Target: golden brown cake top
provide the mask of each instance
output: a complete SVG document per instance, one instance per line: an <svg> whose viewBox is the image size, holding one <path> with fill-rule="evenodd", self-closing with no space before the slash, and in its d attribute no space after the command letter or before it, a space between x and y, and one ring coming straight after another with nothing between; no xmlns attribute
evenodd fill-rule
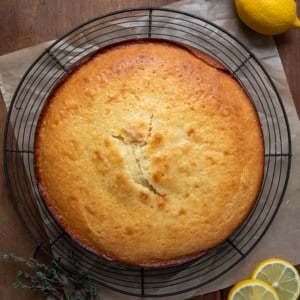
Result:
<svg viewBox="0 0 300 300"><path fill-rule="evenodd" d="M200 53L169 42L145 40L138 42L127 42L102 50L77 69L56 89L42 115L36 137L35 161L38 180L44 198L53 213L70 235L86 247L102 255L132 264L147 265L166 264L194 256L213 247L228 237L245 218L257 197L261 185L263 170L263 144L260 126L257 116L248 98L238 83L213 60Z"/></svg>

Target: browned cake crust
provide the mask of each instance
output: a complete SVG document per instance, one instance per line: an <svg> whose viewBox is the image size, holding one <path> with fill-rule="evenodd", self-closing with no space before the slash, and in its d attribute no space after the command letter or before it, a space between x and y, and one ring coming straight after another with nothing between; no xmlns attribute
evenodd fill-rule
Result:
<svg viewBox="0 0 300 300"><path fill-rule="evenodd" d="M106 258L142 266L163 266L181 263L195 258L228 238L247 216L258 195L263 177L263 138L257 114L240 85L223 68L219 63L196 50L165 41L142 40L126 42L103 49L68 75L52 94L40 118L35 140L35 170L41 193L51 212L70 236L83 246Z"/></svg>

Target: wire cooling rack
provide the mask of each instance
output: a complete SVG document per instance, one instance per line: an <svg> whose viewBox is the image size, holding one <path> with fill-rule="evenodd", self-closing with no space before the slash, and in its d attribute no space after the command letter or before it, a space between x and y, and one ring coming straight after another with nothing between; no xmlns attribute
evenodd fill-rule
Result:
<svg viewBox="0 0 300 300"><path fill-rule="evenodd" d="M19 84L12 101L8 114L5 133L4 148L4 167L11 199L18 215L39 250L57 258L71 271L75 266L68 263L70 257L78 262L76 267L86 271L91 279L102 285L124 294L148 297L165 297L187 292L211 282L224 274L245 258L263 236L270 225L281 203L288 182L291 160L291 144L288 120L280 97L271 79L253 53L234 37L221 28L208 21L190 14L169 9L155 8L141 8L114 12L88 21L76 27L60 38L42 53L30 67ZM212 56L222 63L240 83L248 94L258 112L263 131L265 147L265 165L264 178L261 191L256 203L247 219L232 236L223 243L195 261L178 266L161 269L146 269L119 264L102 259L82 248L71 239L55 221L45 206L38 191L34 171L33 160L34 152L33 145L37 121L50 92L59 80L80 60L98 49L116 42L141 38L159 38L187 44Z"/></svg>

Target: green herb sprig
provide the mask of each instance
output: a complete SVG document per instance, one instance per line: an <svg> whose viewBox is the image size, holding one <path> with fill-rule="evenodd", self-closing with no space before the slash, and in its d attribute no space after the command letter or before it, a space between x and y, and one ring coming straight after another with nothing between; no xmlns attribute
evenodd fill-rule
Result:
<svg viewBox="0 0 300 300"><path fill-rule="evenodd" d="M27 259L19 257L12 253L6 253L0 252L0 261L11 261L22 264L27 268L18 271L18 281L13 283L13 288L22 288L29 289L35 292L40 292L48 298L45 299L74 300L92 300L96 299L96 285L90 281L85 273L81 271L74 272L70 272L64 269L58 259L52 259L49 265L44 264L33 258Z"/></svg>

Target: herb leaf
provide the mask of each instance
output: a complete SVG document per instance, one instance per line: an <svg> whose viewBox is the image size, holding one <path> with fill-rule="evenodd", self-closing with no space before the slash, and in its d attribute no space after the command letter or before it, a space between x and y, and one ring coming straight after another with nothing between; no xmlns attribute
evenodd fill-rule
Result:
<svg viewBox="0 0 300 300"><path fill-rule="evenodd" d="M27 268L18 271L17 275L19 279L11 285L15 288L24 288L29 289L35 292L39 292L47 296L47 300L59 299L60 300L68 300L72 299L79 300L92 300L96 299L96 284L90 281L86 273L81 271L71 272L65 270L58 259L53 259L49 265L43 264L33 258L28 260L24 258L19 257L12 253L5 253L0 251L0 261L11 261L22 264ZM74 255L70 255L70 262L75 266L79 265Z"/></svg>

